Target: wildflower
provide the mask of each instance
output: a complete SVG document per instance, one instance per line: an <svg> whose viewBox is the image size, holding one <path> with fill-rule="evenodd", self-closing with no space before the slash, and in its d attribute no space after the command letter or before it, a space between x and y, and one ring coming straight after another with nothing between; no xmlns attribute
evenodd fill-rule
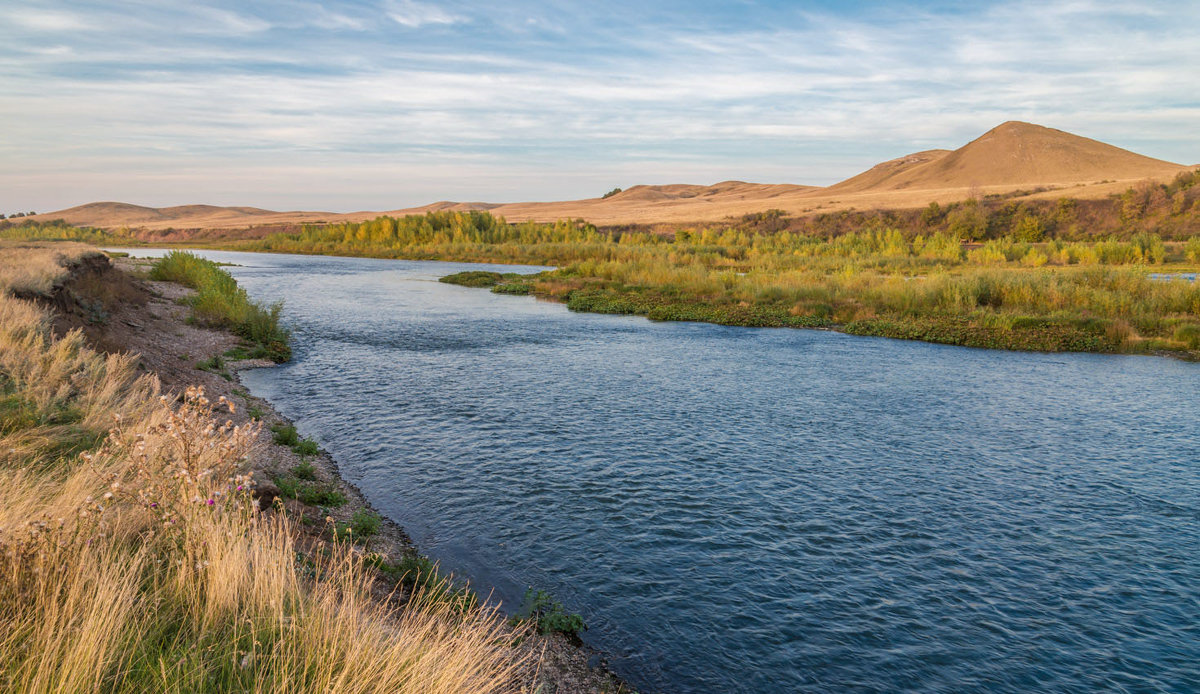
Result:
<svg viewBox="0 0 1200 694"><path fill-rule="evenodd" d="M211 506L215 503L214 499L211 498L206 501L207 505Z"/></svg>

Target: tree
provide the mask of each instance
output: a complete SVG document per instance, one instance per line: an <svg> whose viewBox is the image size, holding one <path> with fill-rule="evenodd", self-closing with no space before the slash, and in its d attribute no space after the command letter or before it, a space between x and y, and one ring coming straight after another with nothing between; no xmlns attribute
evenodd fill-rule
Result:
<svg viewBox="0 0 1200 694"><path fill-rule="evenodd" d="M1040 219L1035 215L1031 214L1027 214L1020 217L1013 226L1013 236L1017 241L1026 242L1038 242L1044 240L1044 227Z"/></svg>
<svg viewBox="0 0 1200 694"><path fill-rule="evenodd" d="M616 195L622 192L622 188L617 187L604 194L601 199L606 199Z"/></svg>

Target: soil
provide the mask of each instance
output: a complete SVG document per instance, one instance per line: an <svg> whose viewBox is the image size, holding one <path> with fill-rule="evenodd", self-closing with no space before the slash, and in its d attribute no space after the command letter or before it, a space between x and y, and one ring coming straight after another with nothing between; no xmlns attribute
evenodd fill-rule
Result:
<svg viewBox="0 0 1200 694"><path fill-rule="evenodd" d="M252 417L262 422L258 447L253 458L260 507L265 514L282 512L295 519L302 546L330 542L327 515L337 522L347 522L356 511L372 508L357 488L340 478L336 461L324 451L303 458L287 446L274 443L270 426L292 424L262 399L250 395L237 378L239 370L274 366L265 360L233 360L225 355L241 343L234 334L192 323L189 308L181 301L193 291L178 284L146 280L147 261L119 257L114 267L106 256L95 254L70 267L70 275L47 297L35 297L55 310L54 329L59 335L76 328L82 330L94 348L107 353L125 352L139 354L139 369L158 375L163 392L177 397L191 386L202 386L212 402L223 396L237 406L231 418L238 425L250 423ZM550 634L518 639L517 654L528 656L522 678L512 684L512 691L548 694L631 692L627 685L606 669L602 654L562 634ZM284 500L274 480L304 461L314 466L317 481L334 486L349 502L334 509L310 507L294 499ZM412 541L400 526L383 517L382 527L369 541L364 550L386 556L392 561L418 552ZM381 574L376 583L376 598L387 603L403 599L403 593Z"/></svg>

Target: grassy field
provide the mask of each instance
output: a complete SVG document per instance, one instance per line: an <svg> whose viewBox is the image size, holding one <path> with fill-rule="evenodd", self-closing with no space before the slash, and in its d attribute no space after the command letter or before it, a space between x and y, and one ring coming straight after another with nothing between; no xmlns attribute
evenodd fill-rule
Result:
<svg viewBox="0 0 1200 694"><path fill-rule="evenodd" d="M508 633L499 618L488 611L436 599L437 587L417 593L407 604L389 607L371 597L374 568L350 543L302 544L284 515L257 513L249 469L257 451L258 426L226 424L228 402L211 402L197 389L180 398L160 398L155 377L139 373L134 356L98 354L87 347L79 331L55 338L45 309L0 291L0 690L18 692L228 692L297 691L380 692L486 692L503 690L520 664L503 642ZM0 273L16 266L27 268L20 278L0 274L5 287L46 287L61 279L63 246L0 248Z"/></svg>

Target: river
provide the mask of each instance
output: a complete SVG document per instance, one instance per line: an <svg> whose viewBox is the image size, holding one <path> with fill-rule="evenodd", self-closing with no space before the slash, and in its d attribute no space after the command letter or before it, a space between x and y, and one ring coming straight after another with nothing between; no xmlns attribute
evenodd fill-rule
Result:
<svg viewBox="0 0 1200 694"><path fill-rule="evenodd" d="M480 266L470 264L209 252L206 257L239 264L228 269L257 301L283 300L294 339L294 361L276 368L244 372L241 378L335 456L344 475L379 509L406 528L423 551L512 607L529 586L548 591L590 625L584 639L609 655L612 668L644 692L872 692L1189 691L1200 678L1200 366L1162 358L986 351L807 330L740 328L572 313L561 305L438 283L439 276Z"/></svg>

